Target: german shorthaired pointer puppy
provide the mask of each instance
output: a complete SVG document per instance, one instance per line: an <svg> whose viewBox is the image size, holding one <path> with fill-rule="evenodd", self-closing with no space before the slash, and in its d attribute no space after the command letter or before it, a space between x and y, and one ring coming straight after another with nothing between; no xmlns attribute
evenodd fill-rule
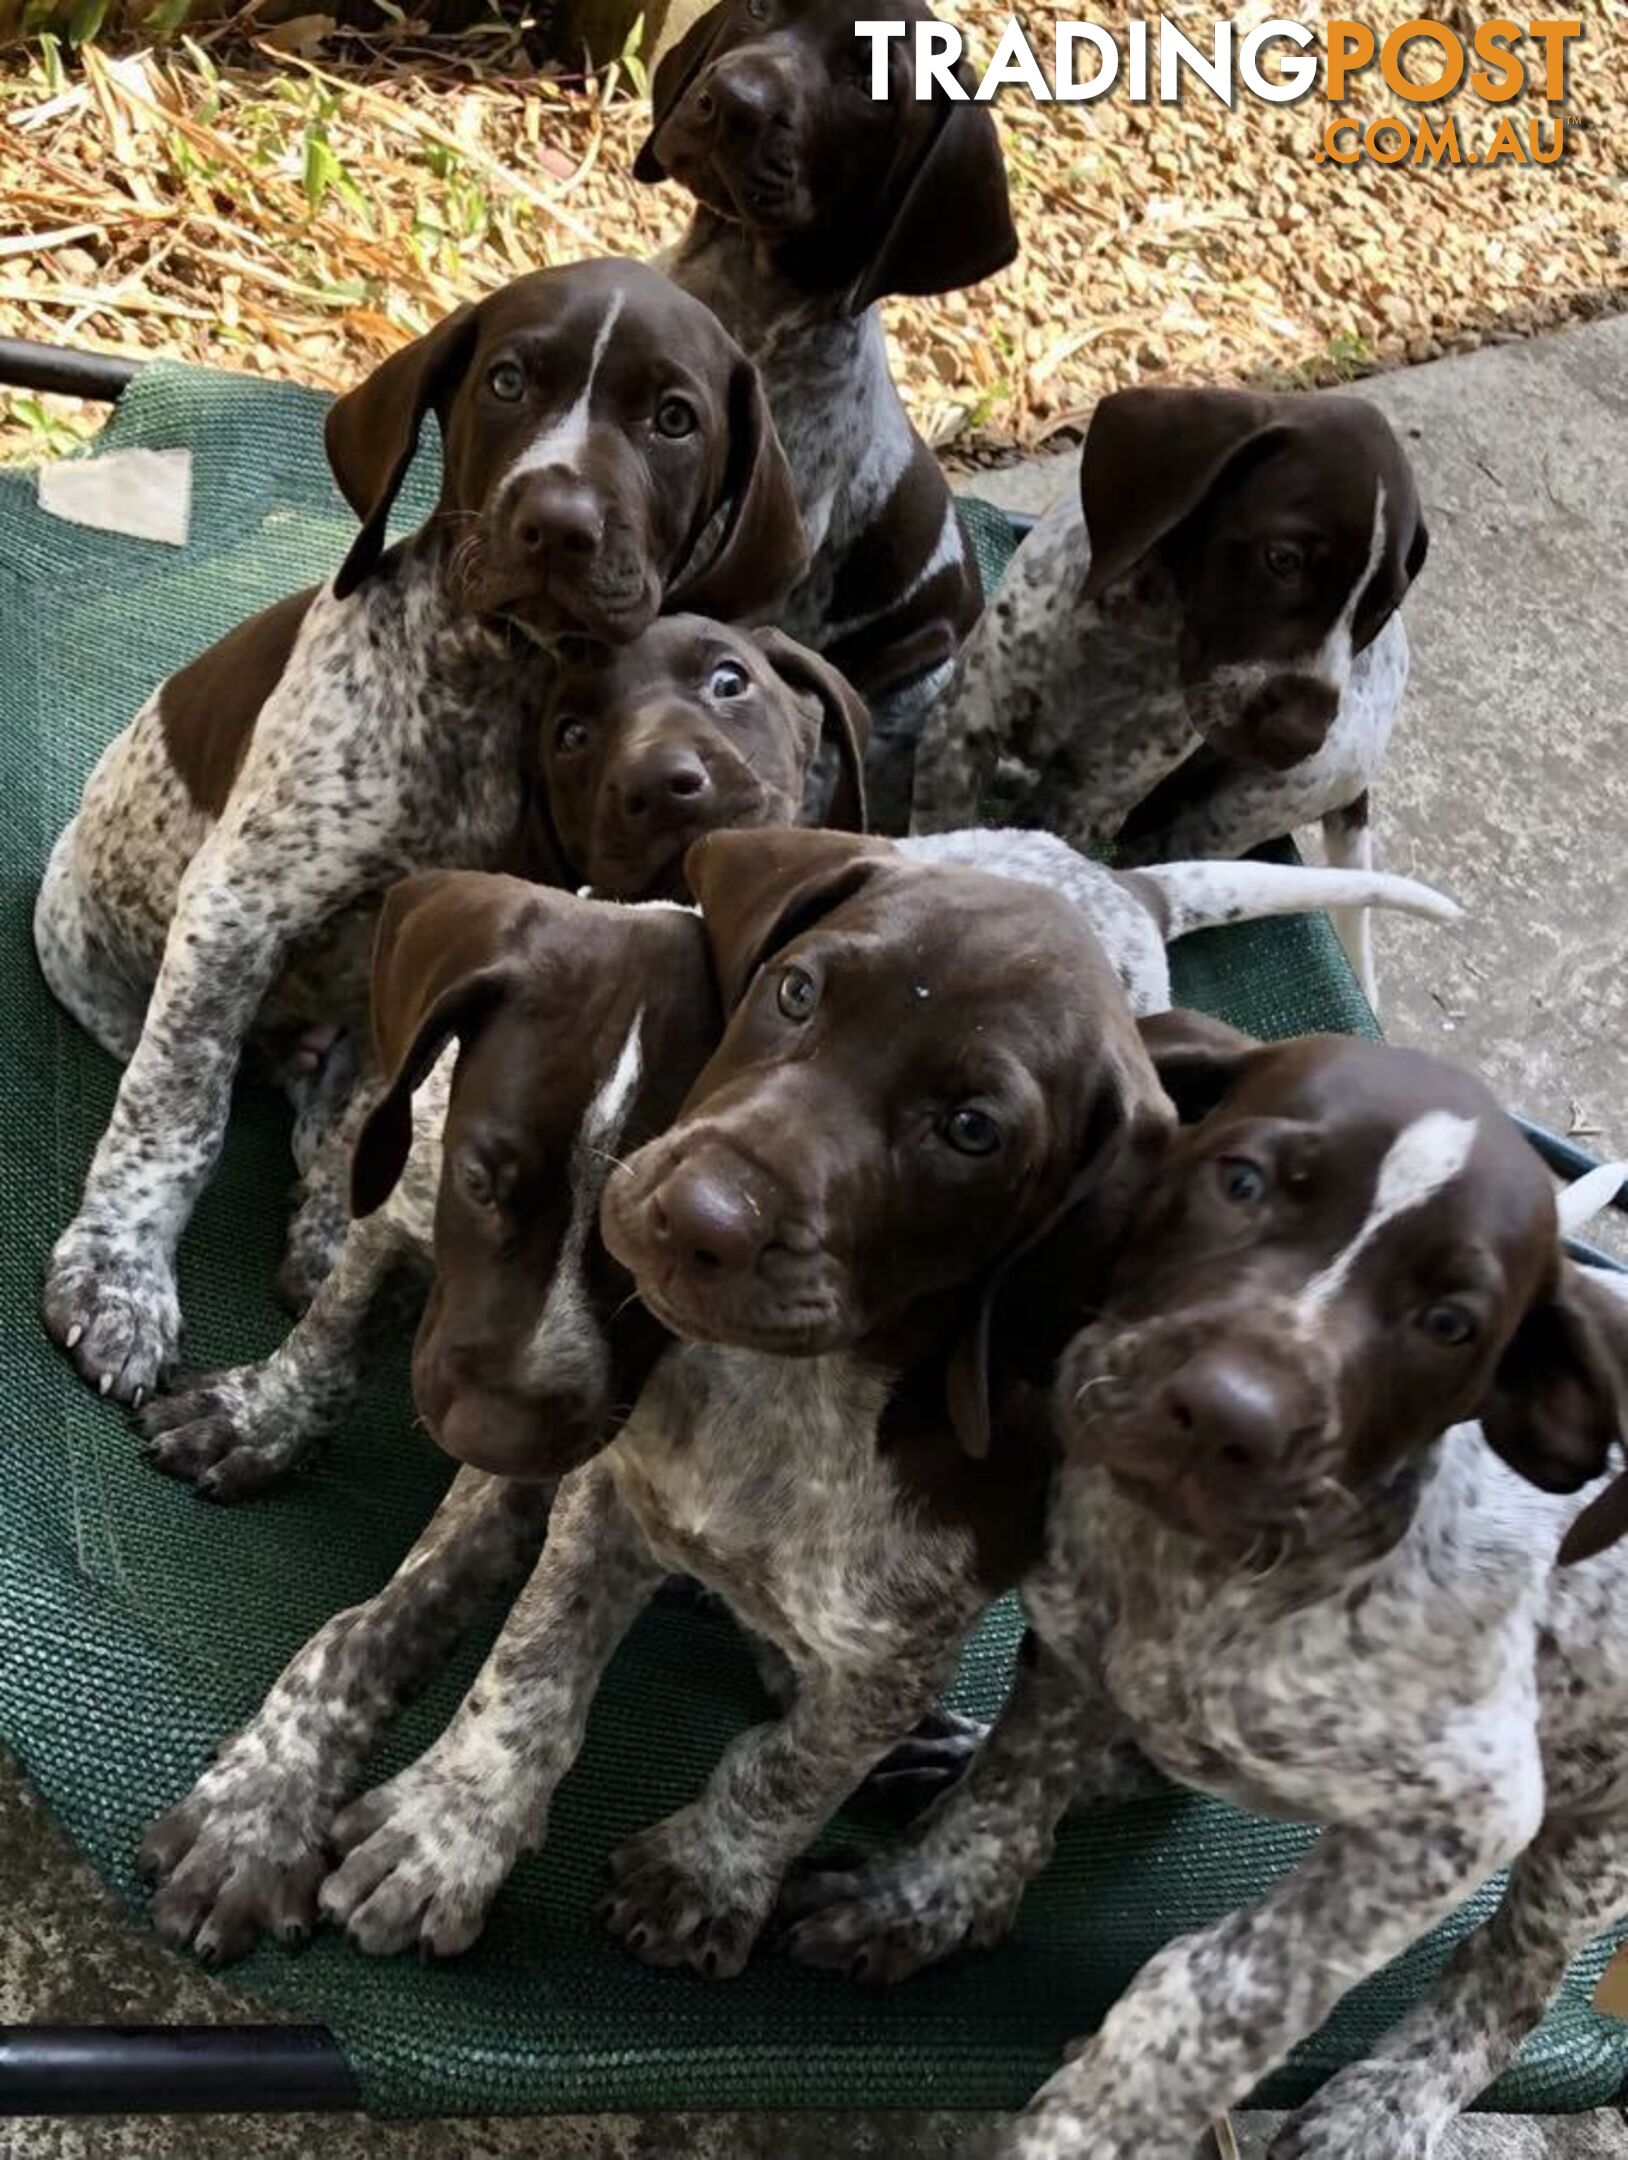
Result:
<svg viewBox="0 0 1628 2160"><path fill-rule="evenodd" d="M952 1414L975 1430L980 1410L960 1346L986 1269L1037 1231L1073 1184L1111 1204L1117 1169L1170 1114L1106 964L1080 911L1037 888L902 861L881 843L782 831L712 835L688 861L732 1021L676 1125L614 1172L602 1211L603 1234L658 1318L693 1338L670 1348L619 1436L558 1488L546 1549L470 1699L425 1758L342 1814L330 1832L347 1857L322 1889L322 1908L368 1950L466 1947L518 1854L543 1840L551 1794L573 1758L599 1674L621 1634L667 1572L695 1574L783 1657L797 1683L786 1717L735 1742L703 1800L620 1855L612 1923L646 1958L736 1972L772 1908L783 1869L882 1755L881 1727L906 1732L942 1689L975 1617L1037 1550L1047 1453L1043 1431L1028 1467L965 1456L949 1431ZM341 1757L333 1776L302 1747L301 1836L258 1812L290 1721L312 1693L308 1665L157 1834L149 1858L171 1877L158 1909L167 1932L236 1945L309 1891L315 1819L356 1770L349 1728L319 1746ZM408 1656L394 1631L422 1640L408 1580L386 1592L380 1656Z"/></svg>
<svg viewBox="0 0 1628 2160"><path fill-rule="evenodd" d="M48 867L34 925L41 963L56 995L127 1068L78 1213L49 1261L45 1324L102 1393L139 1399L171 1364L181 1330L172 1263L177 1242L219 1151L238 1054L253 1023L274 1015L279 974L355 903L414 868L501 865L519 835L523 738L547 675L533 642L577 630L614 643L639 635L663 606L741 615L770 613L807 561L788 476L754 369L706 309L645 266L609 261L537 273L458 313L389 361L330 412L329 459L363 529L333 583L276 604L169 679L101 759ZM387 518L432 407L442 427L446 475L437 512L414 537L386 551ZM331 1023L345 996L333 985L321 1010L292 1017Z"/></svg>
<svg viewBox="0 0 1628 2160"><path fill-rule="evenodd" d="M1370 867L1369 798L1405 689L1409 651L1397 608L1425 559L1427 537L1409 464L1382 414L1361 400L1338 396L1264 396L1234 391L1140 388L1109 395L1094 413L1081 460L1079 500L1059 502L1021 546L997 598L968 642L953 686L928 721L918 757L915 828L944 831L998 818L1044 826L1093 849L1119 836L1135 814L1129 860L1236 856L1309 822L1322 819L1331 863ZM1352 930L1365 989L1372 995L1372 957Z"/></svg>
<svg viewBox="0 0 1628 2160"><path fill-rule="evenodd" d="M1145 1024L1161 1075L1192 1122L1156 1169L1107 1282L1078 1277L1090 1317L1063 1359L1054 1402L1064 1452L1043 1561L1023 1587L1033 1630L1009 1707L971 1771L902 1854L802 1886L789 1947L802 1959L888 1980L1006 1930L1070 1800L1129 1792L1156 1772L1248 1807L1321 1825L1321 1842L1258 1906L1164 1949L999 2147L1012 2160L1192 2160L1206 2123L1240 2100L1361 1980L1407 1949L1506 1863L1514 1868L1505 1901L1371 2060L1342 2073L1278 2135L1271 2160L1428 2160L1444 2128L1514 2056L1579 1949L1628 1911L1628 1670L1617 1621L1628 1584L1628 1547L1594 1557L1624 1526L1626 1480L1581 1507L1628 1422L1628 1300L1563 1257L1547 1174L1478 1082L1415 1053L1329 1037L1265 1048L1190 1015Z"/></svg>
<svg viewBox="0 0 1628 2160"><path fill-rule="evenodd" d="M373 1028L385 1087L359 1126L353 1164L354 1212L337 1263L284 1343L263 1363L205 1377L149 1402L139 1415L150 1461L217 1500L252 1494L301 1460L347 1405L358 1376L361 1328L384 1282L402 1265L435 1273L412 1359L416 1407L433 1437L454 1458L490 1472L565 1470L587 1449L617 1402L631 1403L661 1339L597 1237L598 1198L613 1162L668 1123L722 1031L703 932L694 912L662 904L621 907L491 874L435 871L400 882L386 898L374 957Z"/></svg>
<svg viewBox="0 0 1628 2160"><path fill-rule="evenodd" d="M827 663L777 630L741 631L692 615L662 618L633 643L563 666L538 736L532 870L553 882L615 899L683 898L681 860L693 841L709 830L799 823L807 806L818 814L806 820L848 830L865 829L863 762L868 715L855 690ZM816 756L827 745L836 759L838 781L824 802L814 781Z"/></svg>
<svg viewBox="0 0 1628 2160"><path fill-rule="evenodd" d="M889 373L879 301L888 294L941 294L973 285L1010 262L1017 249L999 140L988 107L935 95L918 103L909 41L891 45L888 99L870 98L867 49L854 35L854 0L720 0L660 62L653 82L653 129L634 166L641 180L677 179L697 200L695 219L666 267L684 287L706 301L759 365L814 549L813 566L779 621L840 666L871 703L871 816L878 831L902 832L908 823L914 746L924 712L947 683L954 653L980 612L981 582L938 463L907 417ZM900 0L905 21L930 20L922 0Z"/></svg>

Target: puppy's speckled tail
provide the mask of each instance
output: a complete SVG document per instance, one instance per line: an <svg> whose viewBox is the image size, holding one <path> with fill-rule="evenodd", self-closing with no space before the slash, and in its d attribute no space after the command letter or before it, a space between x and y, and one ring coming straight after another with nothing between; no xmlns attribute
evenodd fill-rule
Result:
<svg viewBox="0 0 1628 2160"><path fill-rule="evenodd" d="M1424 883L1388 873L1248 862L1194 861L1147 867L1121 873L1122 881L1151 909L1167 941L1195 930L1259 918L1337 908L1387 907L1435 922L1448 923L1462 919L1459 904Z"/></svg>

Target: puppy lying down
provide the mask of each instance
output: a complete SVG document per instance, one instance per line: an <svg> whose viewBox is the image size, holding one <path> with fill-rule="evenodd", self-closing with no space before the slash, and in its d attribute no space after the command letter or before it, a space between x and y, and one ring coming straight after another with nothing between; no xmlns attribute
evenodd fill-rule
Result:
<svg viewBox="0 0 1628 2160"><path fill-rule="evenodd" d="M403 979L433 948L427 937L403 937L427 897L486 927L485 940L459 947L475 979L510 917L521 908L548 943L549 961L509 940L516 976L536 975L524 1003L534 1041L524 1052L488 1044L482 1070L530 1057L540 1078L530 1108L516 1107L517 1127L548 1128L543 1102L552 1087L582 1115L590 1105L586 1067L572 1068L583 1037L555 1034L561 1014L575 1020L578 996L608 997L612 951L651 1000L646 968L661 969L676 932L609 914L586 918L542 895L527 905L512 881L465 877L453 886L434 878L406 882L393 896L375 958L373 1022L382 1064L395 1075L387 1102L399 1135L403 1103L417 1090L410 1150L386 1185L378 1172L377 1119L365 1132L354 1184L357 1211L334 1269L280 1349L262 1363L192 1380L139 1413L150 1461L218 1500L245 1498L302 1461L340 1416L359 1378L362 1327L379 1291L401 1264L436 1273L437 1289L415 1356L415 1380L427 1380L455 1272L465 1275L484 1316L476 1325L499 1358L505 1333L517 1355L531 1325L526 1302L555 1277L559 1248L519 1254L507 1303L491 1287L498 1264L474 1243L462 1265L456 1225L468 1191L442 1173L453 1061L435 1056L455 1031L465 1050L498 1013L490 999L465 1016L448 1003L434 1044L412 1053L412 1028L430 1008L423 991ZM893 843L912 861L961 865L1046 886L1082 910L1137 1016L1167 1010L1171 999L1166 941L1201 928L1328 907L1386 906L1444 924L1458 918L1456 904L1422 884L1386 873L1199 861L1116 874L1052 836L1035 832L972 830ZM660 1009L676 1027L673 998L695 997L699 1025L686 1041L691 1063L664 1074L641 1068L644 1086L662 1085L675 1107L699 1066L711 991L696 993L692 968L662 982ZM582 1223L591 1223L609 1154L592 1180L575 1171L533 1215L553 1221L572 1190ZM563 949L590 919L595 932L576 953L586 972L564 970ZM615 1074L607 1037L594 1070L602 1088ZM460 1457L499 1470L503 1461L455 1447ZM557 1150L541 1158L556 1180L568 1155ZM689 636L680 623L661 631L667 643ZM588 1231L575 1264L599 1241ZM638 1007L651 1025L655 1003ZM731 650L748 640L727 632Z"/></svg>

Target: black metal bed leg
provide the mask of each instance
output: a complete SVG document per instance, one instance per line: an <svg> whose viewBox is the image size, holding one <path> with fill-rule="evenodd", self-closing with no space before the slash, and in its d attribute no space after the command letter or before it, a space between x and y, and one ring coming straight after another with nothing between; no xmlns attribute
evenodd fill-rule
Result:
<svg viewBox="0 0 1628 2160"><path fill-rule="evenodd" d="M0 2026L0 2117L186 2113L352 2111L362 2106L359 2085L336 2041L326 2027L289 2025L152 2026L13 2026Z"/></svg>

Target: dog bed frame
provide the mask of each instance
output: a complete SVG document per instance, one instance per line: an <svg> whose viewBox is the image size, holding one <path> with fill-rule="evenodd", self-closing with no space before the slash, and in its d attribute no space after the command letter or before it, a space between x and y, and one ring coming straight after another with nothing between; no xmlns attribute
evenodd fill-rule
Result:
<svg viewBox="0 0 1628 2160"><path fill-rule="evenodd" d="M143 447L191 453L191 527L184 546L117 537L46 514L27 471L0 470L0 994L9 1052L0 1075L0 1266L5 1413L0 1435L0 1736L102 1878L139 1907L134 1855L144 1825L187 1790L220 1737L250 1715L287 1657L324 1618L382 1585L443 1489L451 1469L414 1425L402 1356L386 1357L320 1467L241 1507L214 1510L144 1467L123 1414L84 1389L44 1336L36 1308L49 1243L68 1220L115 1091L117 1069L52 1002L33 960L29 915L43 863L96 755L162 676L255 609L333 567L351 536L320 451L324 398L304 390L159 363L146 367L0 340L0 383L118 400L90 455ZM330 1932L298 1958L262 1948L233 1980L298 2023L247 2027L0 2028L0 2114L363 2107L383 2115L667 2109L1012 2108L1044 2081L1067 2037L1091 2028L1158 1945L1255 1897L1305 1849L1309 1834L1179 1792L1071 1819L1010 1943L878 1995L763 1953L728 1987L637 1965L592 1920L612 1845L692 1797L731 1734L765 1712L749 1660L724 1615L687 1595L660 1597L611 1668L543 1852L519 1866L473 1953L449 1967L365 1959ZM270 1296L290 1178L285 1112L251 1074L241 1086L224 1158L180 1253L190 1363L201 1370L265 1354L284 1327ZM1307 917L1192 936L1174 950L1176 995L1262 1035L1375 1028L1325 919ZM1604 1945L1580 1962L1549 2020L1485 2104L1525 2112L1584 2109L1616 2100L1628 2075L1628 2029L1590 2009ZM1289 2105L1370 2045L1434 1975L1452 1942L1488 1910L1493 1892L1352 1997L1260 2097ZM475 1640L381 1747L368 1775L389 1775L421 1750L448 1716L485 1648ZM1019 1629L1009 1600L971 1644L954 1701L986 1715L999 1703ZM964 513L991 586L1015 546L1014 520L973 502ZM891 1832L856 1806L831 1841L863 1848ZM433 447L427 445L402 510L411 522L433 501ZM1535 1145L1566 1176L1593 1166L1568 1143L1530 1128Z"/></svg>

